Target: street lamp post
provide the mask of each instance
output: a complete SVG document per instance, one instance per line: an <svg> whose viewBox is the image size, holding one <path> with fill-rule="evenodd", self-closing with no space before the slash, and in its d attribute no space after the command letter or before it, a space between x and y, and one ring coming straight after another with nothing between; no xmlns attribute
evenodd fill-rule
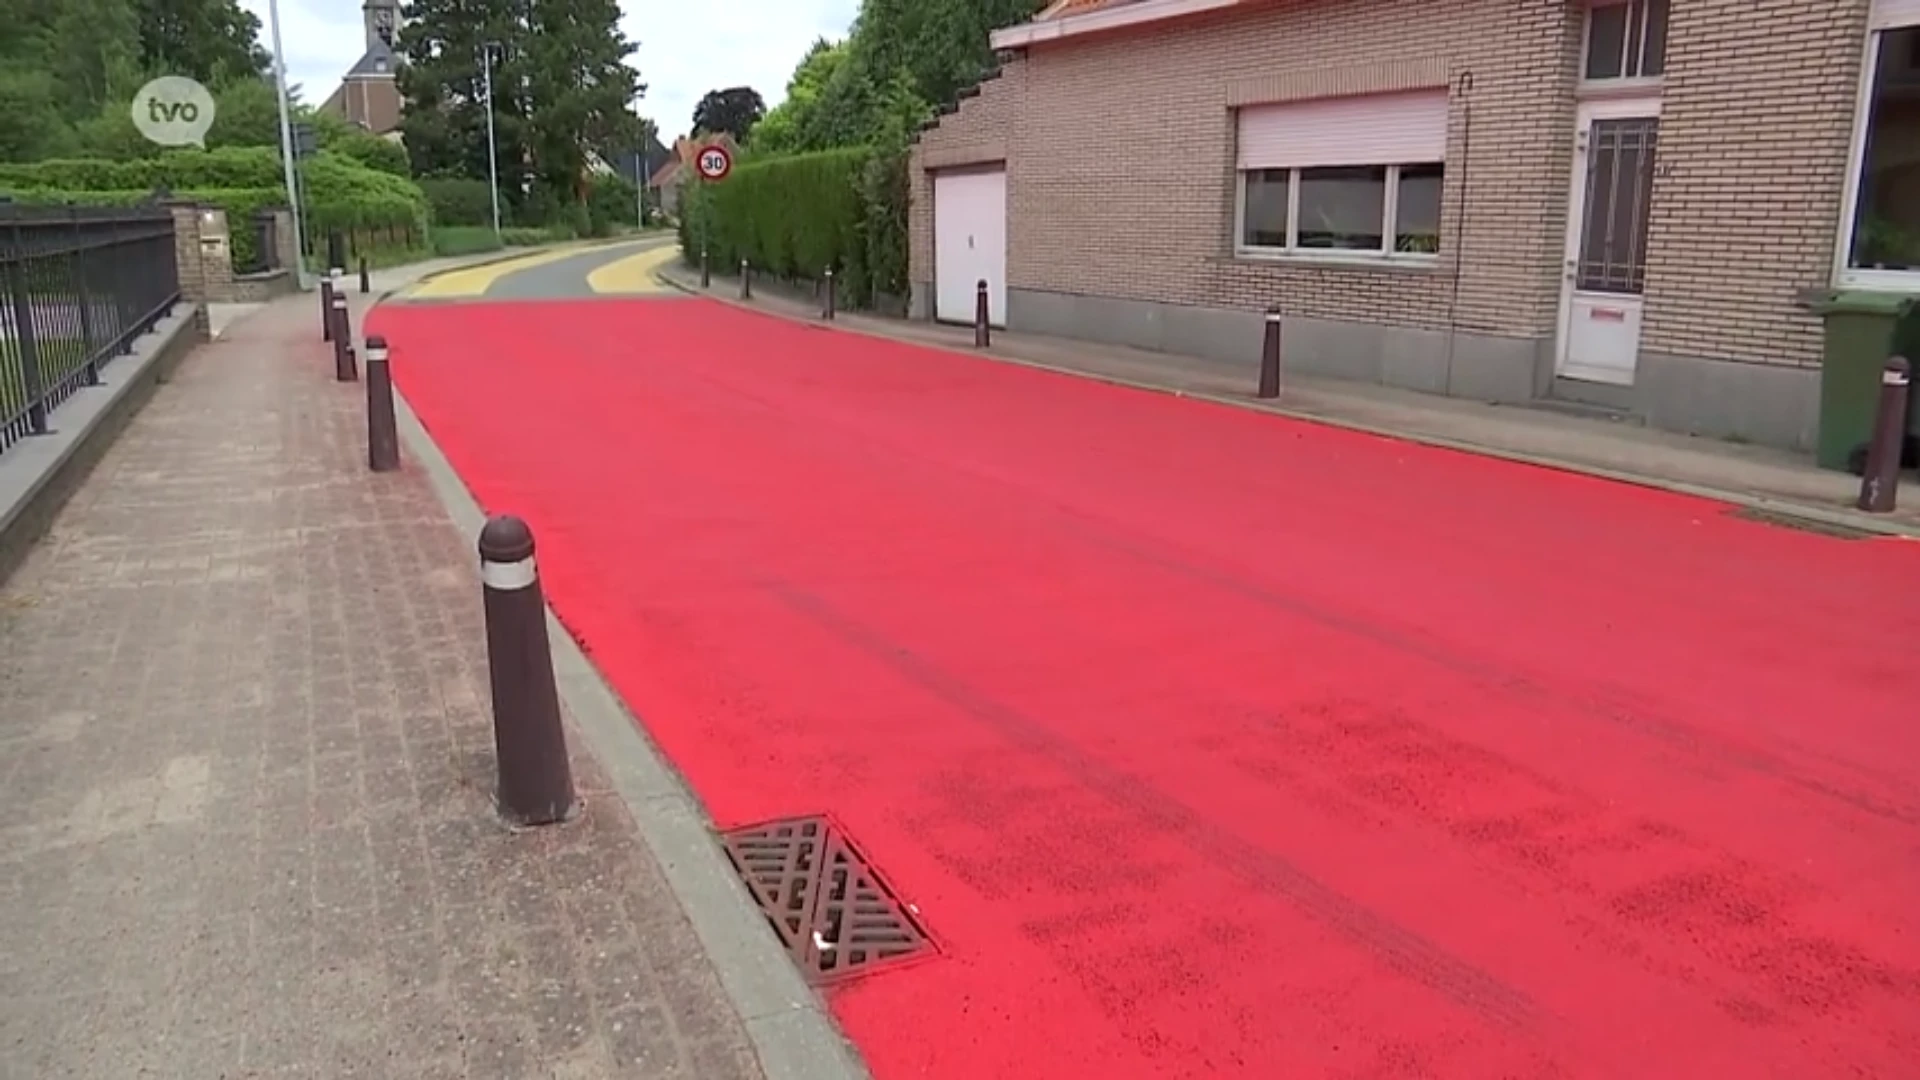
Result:
<svg viewBox="0 0 1920 1080"><path fill-rule="evenodd" d="M301 239L304 235L296 178L286 70L283 54L277 0L269 0L269 17L273 50L273 64L276 86L284 177L295 240L296 253L303 256L295 260L294 273L297 286L304 290L307 283Z"/></svg>
<svg viewBox="0 0 1920 1080"><path fill-rule="evenodd" d="M494 98L491 71L491 55L498 42L485 42L482 46L483 78L485 88L489 175L492 198L492 219L495 238L499 239L501 227L500 222L499 188L497 172L497 150L494 115Z"/></svg>

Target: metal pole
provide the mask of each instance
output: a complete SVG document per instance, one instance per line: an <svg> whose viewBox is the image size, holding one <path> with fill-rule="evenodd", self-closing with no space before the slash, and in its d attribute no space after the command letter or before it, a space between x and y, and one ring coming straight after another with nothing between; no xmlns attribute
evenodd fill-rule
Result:
<svg viewBox="0 0 1920 1080"><path fill-rule="evenodd" d="M752 298L751 281L751 268L748 260L742 259L740 265L740 287L739 296L741 300L748 300Z"/></svg>
<svg viewBox="0 0 1920 1080"><path fill-rule="evenodd" d="M1859 510L1875 513L1887 513L1896 509L1896 496L1906 434L1907 401L1910 390L1911 366L1905 357L1893 356L1886 361L1883 371L1878 411L1867 458L1861 489L1856 505Z"/></svg>
<svg viewBox="0 0 1920 1080"><path fill-rule="evenodd" d="M831 321L835 318L836 310L836 294L835 275L832 267L827 267L824 272L824 290L822 314L823 319Z"/></svg>
<svg viewBox="0 0 1920 1080"><path fill-rule="evenodd" d="M375 335L365 339L369 466L373 472L393 471L399 467L399 453L394 398L390 372L388 346L383 336Z"/></svg>
<svg viewBox="0 0 1920 1080"><path fill-rule="evenodd" d="M301 247L300 241L304 236L294 158L289 101L282 47L277 0L269 0L269 16L273 54L273 66L276 84L284 178L296 241L296 249ZM303 259L298 259L294 268L297 286L303 291L308 282Z"/></svg>
<svg viewBox="0 0 1920 1080"><path fill-rule="evenodd" d="M492 197L492 219L495 238L499 238L501 229L500 220L499 187L497 172L497 151L494 116L494 98L491 74L491 52L495 42L483 43L483 77L485 86L487 131L489 158L489 178Z"/></svg>
<svg viewBox="0 0 1920 1080"><path fill-rule="evenodd" d="M991 343L989 284L984 278L977 282L974 336L974 344L976 348L989 348Z"/></svg>
<svg viewBox="0 0 1920 1080"><path fill-rule="evenodd" d="M571 818L576 806L548 638L545 608L534 559L535 543L527 523L514 516L496 516L487 522L478 539L496 751L498 812L511 824L525 826L549 824Z"/></svg>

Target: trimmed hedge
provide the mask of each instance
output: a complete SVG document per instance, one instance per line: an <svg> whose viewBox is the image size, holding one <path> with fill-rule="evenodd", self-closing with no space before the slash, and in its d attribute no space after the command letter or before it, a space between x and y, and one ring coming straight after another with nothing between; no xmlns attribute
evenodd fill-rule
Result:
<svg viewBox="0 0 1920 1080"><path fill-rule="evenodd" d="M716 267L734 267L744 258L759 271L790 280L814 280L833 267L848 306L870 306L876 294L899 291L889 278L876 278L870 231L889 232L885 211L872 212L866 179L875 151L859 146L743 163L725 180L716 184L692 180L682 187L680 198L680 240L689 256L706 246Z"/></svg>
<svg viewBox="0 0 1920 1080"><path fill-rule="evenodd" d="M286 204L280 155L272 147L238 147L206 151L174 151L148 159L117 161L83 159L0 165L0 191L24 202L125 205L147 200L162 186L178 197L204 202L227 211L235 267L249 265L255 256L252 217L259 208ZM353 254L366 253L377 262L385 251L420 248L425 238L428 205L420 187L405 177L368 167L349 157L324 150L305 162L300 173L305 195L305 223L310 237L320 238L335 229L347 235Z"/></svg>
<svg viewBox="0 0 1920 1080"><path fill-rule="evenodd" d="M490 237L492 218L492 195L487 182L483 180L451 177L432 177L418 182L429 204L433 223L437 226L488 226Z"/></svg>

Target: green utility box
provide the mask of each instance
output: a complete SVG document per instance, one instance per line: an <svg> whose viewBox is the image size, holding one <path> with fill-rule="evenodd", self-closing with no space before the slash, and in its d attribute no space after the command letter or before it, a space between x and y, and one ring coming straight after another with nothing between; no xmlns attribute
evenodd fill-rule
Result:
<svg viewBox="0 0 1920 1080"><path fill-rule="evenodd" d="M1821 297L1813 306L1825 319L1825 341L1821 377L1817 464L1824 468L1846 470L1850 453L1870 439L1878 405L1883 367L1889 355L1903 355L1920 365L1920 298L1882 293L1842 291ZM1920 435L1920 411L1909 401L1908 430Z"/></svg>

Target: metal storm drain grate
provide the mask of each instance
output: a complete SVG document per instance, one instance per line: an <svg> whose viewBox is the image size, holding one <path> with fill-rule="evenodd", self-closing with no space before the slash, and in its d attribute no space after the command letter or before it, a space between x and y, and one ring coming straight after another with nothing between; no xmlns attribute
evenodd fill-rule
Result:
<svg viewBox="0 0 1920 1080"><path fill-rule="evenodd" d="M1847 540L1873 539L1880 534L1847 525L1789 513L1753 507L1733 511L1731 516L1755 522Z"/></svg>
<svg viewBox="0 0 1920 1080"><path fill-rule="evenodd" d="M781 821L729 831L721 835L727 854L782 941L815 984L858 976L883 964L914 957L931 948L930 940L849 842L827 819L817 817Z"/></svg>

